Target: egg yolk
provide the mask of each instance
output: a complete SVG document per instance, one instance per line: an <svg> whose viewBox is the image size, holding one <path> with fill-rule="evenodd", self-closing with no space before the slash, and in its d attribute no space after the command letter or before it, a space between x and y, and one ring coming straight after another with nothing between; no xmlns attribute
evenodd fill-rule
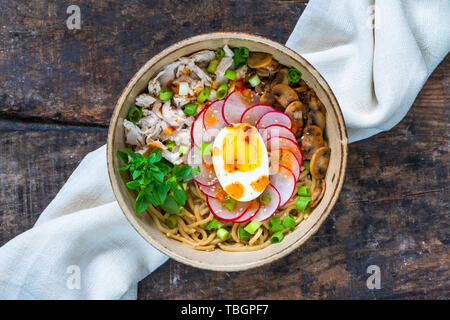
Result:
<svg viewBox="0 0 450 320"><path fill-rule="evenodd" d="M263 155L263 146L256 134L257 130L250 125L245 123L241 123L228 126L228 131L223 141L222 145L224 165L224 169L228 172L232 173L237 171L244 172L252 171L259 167L260 167Z"/></svg>
<svg viewBox="0 0 450 320"><path fill-rule="evenodd" d="M264 175L262 176L261 176L250 184L255 191L260 192L264 191L264 190L270 182L268 176Z"/></svg>
<svg viewBox="0 0 450 320"><path fill-rule="evenodd" d="M226 193L230 195L232 198L236 199L240 199L244 194L244 189L243 185L239 182L233 182L225 187L225 189Z"/></svg>

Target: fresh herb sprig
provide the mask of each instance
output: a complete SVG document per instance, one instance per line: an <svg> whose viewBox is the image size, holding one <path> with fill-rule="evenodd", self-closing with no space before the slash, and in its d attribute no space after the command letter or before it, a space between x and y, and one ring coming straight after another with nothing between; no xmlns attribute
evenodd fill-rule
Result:
<svg viewBox="0 0 450 320"><path fill-rule="evenodd" d="M128 171L133 179L126 184L128 188L135 190L139 192L135 202L135 212L140 213L146 210L150 204L161 207L162 209L170 214L183 215L184 211L183 207L186 202L186 193L182 183L192 179L199 174L199 168L186 165L173 165L162 157L162 153L159 149L155 149L147 156L135 152L125 147L123 151L118 151L118 157L126 164L119 170Z"/></svg>

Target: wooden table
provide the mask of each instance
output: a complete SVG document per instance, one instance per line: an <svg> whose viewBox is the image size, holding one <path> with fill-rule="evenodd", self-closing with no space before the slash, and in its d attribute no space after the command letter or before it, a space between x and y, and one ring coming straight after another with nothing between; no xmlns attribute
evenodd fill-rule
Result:
<svg viewBox="0 0 450 320"><path fill-rule="evenodd" d="M67 30L66 23L68 2L31 0L27 1L3 0L0 5L0 245L31 227L83 157L106 142L108 123L116 100L130 78L149 58L172 43L192 35L213 31L241 31L259 34L284 43L308 1L211 1L181 1L165 0L143 1L76 1L81 8L82 30ZM405 119L392 130L349 146L349 162L345 184L339 200L327 221L307 243L285 258L255 270L233 273L206 272L170 260L139 284L139 297L143 299L300 299L447 298L450 290L449 244L449 79L450 64L448 56L430 77ZM369 290L366 285L368 265L378 265L381 269L381 290Z"/></svg>

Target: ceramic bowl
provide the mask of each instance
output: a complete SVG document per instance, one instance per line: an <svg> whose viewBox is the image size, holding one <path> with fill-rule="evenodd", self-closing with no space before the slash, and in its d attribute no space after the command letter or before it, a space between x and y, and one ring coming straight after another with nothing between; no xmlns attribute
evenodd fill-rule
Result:
<svg viewBox="0 0 450 320"><path fill-rule="evenodd" d="M288 254L301 245L316 232L329 214L337 200L343 184L347 159L347 137L345 123L338 103L331 89L321 75L301 56L283 45L263 37L241 33L211 33L197 36L178 42L159 53L147 62L132 78L122 93L114 110L109 129L107 144L107 153L108 169L112 187L118 202L128 220L138 233L153 246L170 257L180 262L199 268L221 271L232 271L243 270L263 265L278 259ZM127 114L128 109L134 104L136 96L145 91L149 80L157 74L163 67L181 57L189 55L200 50L209 49L214 50L227 44L233 47L245 46L251 51L260 51L269 53L282 64L294 67L300 70L306 83L313 88L325 106L327 111L326 118L327 122L326 133L331 150L331 156L328 170L326 176L326 192L320 204L313 210L308 219L304 221L292 232L287 235L281 243L271 245L261 250L250 252L226 252L218 249L211 252L198 251L187 247L180 242L167 238L165 234L159 231L148 214L134 214L135 193L127 188L125 184L129 178L127 173L119 171L121 164L116 151L125 148L125 136L122 124Z"/></svg>

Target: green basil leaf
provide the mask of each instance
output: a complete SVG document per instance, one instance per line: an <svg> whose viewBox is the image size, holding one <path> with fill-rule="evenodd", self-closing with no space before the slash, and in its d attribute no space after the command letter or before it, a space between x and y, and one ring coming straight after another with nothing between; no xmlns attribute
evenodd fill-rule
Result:
<svg viewBox="0 0 450 320"><path fill-rule="evenodd" d="M140 187L141 185L142 184L138 181L130 181L126 183L127 187L130 189L134 190Z"/></svg>
<svg viewBox="0 0 450 320"><path fill-rule="evenodd" d="M124 147L124 151L133 159L136 159L137 158L137 154L132 151L131 149L125 148Z"/></svg>
<svg viewBox="0 0 450 320"><path fill-rule="evenodd" d="M162 157L162 153L161 150L157 149L154 149L149 156L147 160L149 164L150 163L155 163L160 161Z"/></svg>
<svg viewBox="0 0 450 320"><path fill-rule="evenodd" d="M176 202L174 198L169 195L161 206L162 209L166 212L170 214L174 214L178 215L181 214L181 209L177 202Z"/></svg>
<svg viewBox="0 0 450 320"><path fill-rule="evenodd" d="M135 213L139 214L140 213L141 213L147 209L150 202L150 198L148 194L142 193L140 193L136 199L135 204Z"/></svg>
<svg viewBox="0 0 450 320"><path fill-rule="evenodd" d="M155 190L154 194L157 199L158 199L160 203L164 203L166 199L167 194L169 190L169 186L167 184L163 183L159 184L157 184Z"/></svg>
<svg viewBox="0 0 450 320"><path fill-rule="evenodd" d="M141 171L137 170L133 172L132 175L133 180L136 180L142 173Z"/></svg>
<svg viewBox="0 0 450 320"><path fill-rule="evenodd" d="M117 153L119 157L124 163L128 164L129 160L128 155L125 153L121 151L117 151Z"/></svg>
<svg viewBox="0 0 450 320"><path fill-rule="evenodd" d="M186 202L186 196L185 191L179 188L175 190L173 196L174 198L179 204L184 206Z"/></svg>

